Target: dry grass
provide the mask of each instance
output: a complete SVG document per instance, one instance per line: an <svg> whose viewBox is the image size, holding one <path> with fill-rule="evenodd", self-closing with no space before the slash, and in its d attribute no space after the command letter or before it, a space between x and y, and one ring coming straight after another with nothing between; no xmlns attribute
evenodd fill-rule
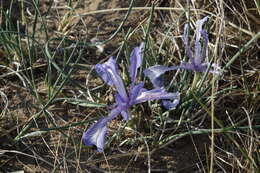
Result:
<svg viewBox="0 0 260 173"><path fill-rule="evenodd" d="M260 63L259 59L260 5L258 0L247 1L243 0L191 1L188 8L186 0L156 1L135 1L131 12L127 19L123 20L129 9L129 4L118 0L104 1L41 1L31 0L15 1L1 1L0 62L0 172L12 172L16 171L35 172L197 172L256 173L260 171L260 140L259 136L260 120ZM176 65L184 58L184 48L180 38L185 23L190 20L191 26L199 19L207 15L211 16L207 28L210 38L210 55L214 62L226 67L221 78L209 75L202 87L206 94L196 93L190 96L184 91L191 86L180 84L190 82L191 74L180 75L180 71L166 75L171 80L174 73L175 79L170 88L181 90L183 104L173 111L166 111L153 104L144 104L136 107L131 111L133 119L127 123L123 122L118 118L111 123L107 147L104 153L97 153L94 148L83 146L81 140L82 134L97 118L108 114L108 110L103 104L113 103L112 89L104 84L93 71L93 66L112 55L119 57L118 61L123 72L127 72L126 66L131 48L142 40L147 42L147 50L145 55L147 67L155 64ZM157 4L151 16L152 3ZM94 46L98 42L102 42L101 47ZM242 47L248 43L248 47ZM180 81L179 85L175 81Z"/></svg>

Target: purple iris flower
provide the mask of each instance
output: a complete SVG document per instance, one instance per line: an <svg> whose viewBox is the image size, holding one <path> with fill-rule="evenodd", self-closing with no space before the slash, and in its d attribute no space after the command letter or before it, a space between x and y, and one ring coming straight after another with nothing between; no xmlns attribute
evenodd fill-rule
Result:
<svg viewBox="0 0 260 173"><path fill-rule="evenodd" d="M103 117L99 120L93 125L84 133L82 138L85 145L88 146L96 145L98 152L102 152L104 148L105 140L106 135L108 130L107 126L108 122L109 122L120 114L121 114L124 120L128 120L130 118L128 109L133 105L149 101L161 99L163 100L163 105L167 108L173 108L179 103L179 99L180 95L178 92L174 93L169 93L163 88L157 88L150 90L143 88L145 82L140 82L136 84L137 72L142 63L142 59L143 43L138 47L135 47L131 53L130 57L130 61L129 74L131 79L131 83L128 92L126 89L123 82L122 78L120 77L118 67L115 60L112 56L108 61L102 64L97 64L95 68L97 72L104 81L110 86L114 86L117 91L115 95L115 103L110 113L107 117Z"/></svg>
<svg viewBox="0 0 260 173"><path fill-rule="evenodd" d="M158 65L154 66L147 69L144 72L147 77L149 77L153 84L157 87L161 87L162 85L161 78L160 80L161 75L168 71L172 70L181 69L191 70L195 72L205 72L208 68L210 65L210 63L204 62L206 55L207 57L208 51L208 35L206 31L207 30L201 29L203 28L203 24L208 20L208 16L202 19L197 21L196 24L196 33L195 44L194 48L195 50L194 55L189 44L188 33L189 24L185 24L184 29L184 33L182 37L183 42L185 46L186 53L190 61L191 62L183 62L183 60L179 66L166 67L168 66ZM214 68L209 70L209 72L217 74L220 74L220 68L217 64L212 64L210 68ZM202 47L201 42L203 42L203 46Z"/></svg>

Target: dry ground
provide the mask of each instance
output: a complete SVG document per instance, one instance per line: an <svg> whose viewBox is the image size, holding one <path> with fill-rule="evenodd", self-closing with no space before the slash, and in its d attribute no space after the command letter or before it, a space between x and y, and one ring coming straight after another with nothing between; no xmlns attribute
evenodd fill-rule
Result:
<svg viewBox="0 0 260 173"><path fill-rule="evenodd" d="M173 140L166 146L162 146L157 148L150 144L151 158L147 158L147 146L141 141L121 147L119 143L136 135L131 132L125 132L126 134L119 139L115 139L110 148L104 153L98 153L92 148L86 148L80 144L82 132L94 121L80 124L63 130L57 130L26 138L14 143L13 139L41 108L41 104L23 84L16 75L2 76L10 71L0 68L0 79L1 93L0 108L2 112L0 119L0 172L9 172L22 170L26 172L147 172L148 168L155 172L208 172L210 155L209 150L211 142L209 134L189 135ZM121 0L97 0L79 1L74 10L69 10L66 1L45 1L40 1L39 8L40 12L43 16L49 39L61 37L65 35L72 41L80 40L90 42L107 40L117 29L127 11L118 8L129 8L129 3ZM260 15L259 2L253 0L249 1L239 0L215 1L198 1L190 6L198 10L191 11L191 15L197 17L208 15L212 15L212 24L210 36L211 48L218 40L219 45L216 51L221 64L225 65L235 53L255 35L260 31ZM259 39L225 72L224 77L218 84L221 89L235 86L235 90L223 95L217 99L216 109L219 119L228 124L246 119L253 122L245 122L245 124L259 125L260 104L260 82ZM128 29L137 27L148 22L151 10L138 10L134 9L124 25L123 30L111 41L103 45L104 50L100 53L97 48L87 48L83 50L83 54L80 64L85 64L83 69L77 69L71 78L80 85L75 87L73 81L65 85L59 97L72 97L83 92L88 93L89 89L97 87L103 83L95 77L87 75L95 64L117 51L118 45L122 40ZM33 125L31 131L53 127L50 119L54 119L57 126L61 127L80 122L97 117L97 113L107 113L106 108L87 108L67 103L63 101L58 101L48 108L49 114L42 115ZM172 1L162 0L157 3L156 7L166 7L177 8L170 10L155 10L151 27L151 37L157 50L165 37L165 31L172 25L177 26L171 31L171 35L178 36L182 33L183 24L187 22L183 10L186 5L186 1L180 0ZM215 143L216 153L215 172L253 172L253 167L234 144L227 139L221 133L216 135ZM36 26L36 36L41 47L37 47L37 59L33 64L37 91L44 101L48 100L48 88L44 81L48 63L44 57L44 45L46 41L44 32L40 32L42 24L40 19ZM15 24L18 20L22 28L20 32L33 33L33 22L35 10L30 1L25 1L23 9L20 3L14 0L12 19ZM240 135L234 134L234 138L246 151L253 158L260 158L259 143L259 130L252 130ZM0 49L0 64L15 69L15 65L10 62L10 54L4 50L2 45ZM183 55L183 49L173 46L161 53L161 57ZM149 0L145 1L136 0L133 7L150 7L153 1ZM142 41L142 35L135 34L128 42L132 45ZM114 134L121 121L115 120L110 126ZM106 90L100 95L104 94L104 100L110 101L111 91ZM2 10L6 11L10 5L7 1L1 0ZM210 129L210 119L206 118L201 127ZM62 53L56 55L58 64L62 64ZM11 57L15 60L20 61L19 56L11 51ZM139 127L139 133L150 134ZM118 9L113 11L97 11L105 9ZM50 44L54 50L58 42ZM5 19L2 14L1 22L4 26ZM54 71L52 79L58 78ZM176 45L182 45L178 39ZM186 129L185 124L179 128ZM199 115L205 115L203 110ZM145 115L147 121L150 115ZM75 5L77 1L71 1ZM75 57L80 53L76 52ZM24 17L21 11L24 11Z"/></svg>

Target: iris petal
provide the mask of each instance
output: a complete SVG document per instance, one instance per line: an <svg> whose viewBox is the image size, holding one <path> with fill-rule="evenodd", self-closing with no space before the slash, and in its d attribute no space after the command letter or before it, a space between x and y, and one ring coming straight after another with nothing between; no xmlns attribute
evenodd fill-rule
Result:
<svg viewBox="0 0 260 173"><path fill-rule="evenodd" d="M109 116L105 118L101 118L99 121L94 124L84 133L82 138L84 145L89 146L95 145L97 147L97 151L100 152L102 152L104 148L105 141L105 137L107 134L108 129L106 124L117 116L124 110L125 110L125 107L121 106L118 106L110 112Z"/></svg>
<svg viewBox="0 0 260 173"><path fill-rule="evenodd" d="M136 99L135 98L134 104L142 103L147 101L158 100L160 99L165 100L170 100L175 101L177 99L178 101L180 96L179 92L173 93L169 93L164 90L166 89L160 88L156 88L156 89L145 91L140 93Z"/></svg>
<svg viewBox="0 0 260 173"><path fill-rule="evenodd" d="M136 79L137 73L138 68L141 66L142 60L142 54L141 54L143 50L144 44L145 43L141 43L139 47L135 47L131 53L130 58L130 64L129 71L131 79L131 81L132 85L133 85Z"/></svg>
<svg viewBox="0 0 260 173"><path fill-rule="evenodd" d="M120 95L121 94L117 93L114 95L116 103L118 106L122 106L126 104L126 103Z"/></svg>
<svg viewBox="0 0 260 173"><path fill-rule="evenodd" d="M131 88L130 91L130 100L129 104L130 106L134 103L133 102L142 90L144 85L144 82L141 82Z"/></svg>
<svg viewBox="0 0 260 173"><path fill-rule="evenodd" d="M204 37L204 42L201 55L201 62L200 62L201 64L208 55L208 41L209 41L207 32L204 30L201 31L201 32L203 39Z"/></svg>
<svg viewBox="0 0 260 173"><path fill-rule="evenodd" d="M122 111L121 114L124 120L129 120L129 112L127 111Z"/></svg>
<svg viewBox="0 0 260 173"><path fill-rule="evenodd" d="M113 84L120 95L126 102L128 98L128 97L122 80L118 73L118 68L114 59L111 57L106 63L102 64L97 64L96 67L95 66L97 72L101 77L107 84L111 85Z"/></svg>
<svg viewBox="0 0 260 173"><path fill-rule="evenodd" d="M155 65L157 66L153 66L149 68L144 71L145 76L147 76L150 80L155 88L159 88L163 87L163 81L161 77L164 73L171 70L175 70L179 68L179 66L175 66L169 67L161 65Z"/></svg>
<svg viewBox="0 0 260 173"><path fill-rule="evenodd" d="M182 61L180 65L180 68L183 69L196 71L195 65L193 64Z"/></svg>
<svg viewBox="0 0 260 173"><path fill-rule="evenodd" d="M196 28L196 42L198 42L200 40L201 36L201 34L202 28L204 24L208 19L210 17L207 16L205 17L204 18L197 21L196 24L197 25Z"/></svg>
<svg viewBox="0 0 260 173"><path fill-rule="evenodd" d="M95 67L96 72L97 72L102 79L109 85L113 85L113 82L108 71L108 68L110 68L117 73L118 73L118 68L115 60L111 57L108 61L102 64L97 64Z"/></svg>
<svg viewBox="0 0 260 173"><path fill-rule="evenodd" d="M122 107L126 107L126 109L121 112L121 114L124 120L128 120L129 118L129 114L127 110L129 106L129 103L124 101L118 93L113 97L115 97L116 105L117 107L122 106Z"/></svg>
<svg viewBox="0 0 260 173"><path fill-rule="evenodd" d="M189 39L188 34L189 26L190 25L186 24L184 26L184 34L182 36L182 40L185 46L186 53L191 62L194 63L194 59L192 53L192 51L189 45Z"/></svg>
<svg viewBox="0 0 260 173"><path fill-rule="evenodd" d="M83 135L82 140L83 138L83 143L87 146L89 146L96 145L97 149L98 152L102 152L104 147L105 139L105 137L107 133L107 123L108 119L104 118L101 118L101 119L90 127Z"/></svg>
<svg viewBox="0 0 260 173"><path fill-rule="evenodd" d="M208 16L207 16L202 19L197 21L196 24L197 25L196 28L196 32L195 49L195 56L194 61L196 62L193 62L197 65L201 64L204 58L203 53L201 49L200 38L201 40L201 35L204 30L202 28L204 24L208 19ZM206 44L204 42L204 48L203 52L204 51L206 47L207 49L207 41ZM204 36L205 36L206 30L203 34L204 39L206 40Z"/></svg>
<svg viewBox="0 0 260 173"><path fill-rule="evenodd" d="M106 69L107 68L104 68L102 64L97 64L95 67L95 68L96 71L99 75L105 82L106 83L111 86L112 84L113 86L113 82L109 74Z"/></svg>
<svg viewBox="0 0 260 173"><path fill-rule="evenodd" d="M181 93L177 92L173 94L175 94L175 97L172 97L171 100L163 100L163 106L167 109L171 109L175 107L179 104L180 100L180 94Z"/></svg>
<svg viewBox="0 0 260 173"><path fill-rule="evenodd" d="M202 60L202 55L201 44L198 40L198 42L195 42L195 53L194 64L197 65L201 64Z"/></svg>

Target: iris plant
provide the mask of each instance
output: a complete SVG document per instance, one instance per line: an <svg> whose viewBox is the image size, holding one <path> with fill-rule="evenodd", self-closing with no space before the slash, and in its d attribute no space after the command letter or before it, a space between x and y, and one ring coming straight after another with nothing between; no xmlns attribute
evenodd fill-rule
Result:
<svg viewBox="0 0 260 173"><path fill-rule="evenodd" d="M185 24L184 29L184 33L182 37L182 40L185 46L186 53L190 61L191 62L183 62L183 60L179 66L175 66L169 67L161 65L157 65L149 68L144 71L145 75L148 76L154 85L159 87L161 86L160 77L160 76L166 72L171 70L182 69L191 70L197 73L198 72L206 72L209 67L209 72L213 73L218 74L220 69L216 64L211 64L207 62L204 62L206 55L207 57L208 51L208 36L207 31L203 29L203 25L208 19L208 17L204 17L203 19L197 21L196 24L196 30L195 34L196 34L194 50L194 55L191 48L189 44L189 40L188 36L189 26L188 24ZM203 47L202 45L201 43L203 43Z"/></svg>
<svg viewBox="0 0 260 173"><path fill-rule="evenodd" d="M108 130L107 125L110 121L116 117L121 114L124 120L130 119L129 110L130 107L136 104L154 100L162 99L165 107L169 109L175 107L179 103L179 99L180 95L178 92L174 93L165 92L167 91L162 87L155 87L154 89L148 90L144 88L144 82L136 82L138 70L142 63L142 59L143 43L139 47L135 47L131 53L130 58L130 63L129 72L131 83L128 90L125 88L124 83L122 79L119 74L119 70L115 60L112 56L107 62L102 64L98 64L95 66L95 70L104 81L110 86L114 86L116 90L115 98L115 102L111 111L108 116L100 118L97 122L90 127L83 135L83 142L86 146L90 146L94 145L97 147L97 151L102 152L104 148L105 140L106 135Z"/></svg>

